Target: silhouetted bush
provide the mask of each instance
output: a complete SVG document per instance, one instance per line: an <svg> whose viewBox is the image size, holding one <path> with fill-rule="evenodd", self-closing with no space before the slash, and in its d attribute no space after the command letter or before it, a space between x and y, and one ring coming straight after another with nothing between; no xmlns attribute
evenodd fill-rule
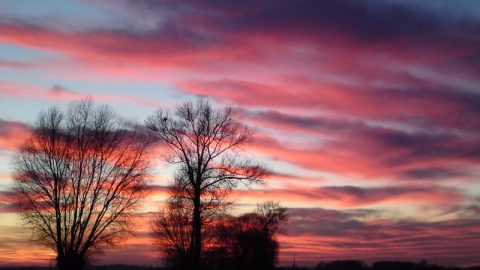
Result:
<svg viewBox="0 0 480 270"><path fill-rule="evenodd" d="M316 269L329 270L365 270L369 268L361 261L351 260L339 260L337 261L333 261L325 264L323 267L319 264L318 266L323 268L318 268Z"/></svg>
<svg viewBox="0 0 480 270"><path fill-rule="evenodd" d="M416 265L412 262L394 261L380 261L374 263L371 269L374 270L410 270L417 269Z"/></svg>

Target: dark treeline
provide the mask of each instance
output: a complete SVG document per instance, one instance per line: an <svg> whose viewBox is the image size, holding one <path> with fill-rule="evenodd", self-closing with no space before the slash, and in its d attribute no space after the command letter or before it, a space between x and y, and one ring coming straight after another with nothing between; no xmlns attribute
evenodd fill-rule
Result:
<svg viewBox="0 0 480 270"><path fill-rule="evenodd" d="M279 245L275 235L282 231L280 226L288 220L287 209L274 202L267 202L258 205L254 212L244 214L240 216L224 215L204 224L204 233L205 237L203 251L204 255L201 262L203 269L215 269L220 270L225 269L240 270L244 269L253 270L265 270L274 269L278 257ZM179 208L177 200L175 204L170 204L170 209L166 212L159 214L153 227L154 231L155 244L162 253L162 263L169 269L189 269L190 263L189 253L191 230L188 223L188 212L183 207Z"/></svg>
<svg viewBox="0 0 480 270"><path fill-rule="evenodd" d="M420 263L416 263L407 261L378 261L374 263L370 266L362 261L354 260L339 260L335 261L327 262L322 262L318 263L315 267L301 267L297 266L285 267L279 267L276 269L289 270L293 269L298 270L458 270L462 269L475 270L480 270L480 266L468 267L450 267L440 266L436 264L430 264L425 261L421 261Z"/></svg>
<svg viewBox="0 0 480 270"><path fill-rule="evenodd" d="M337 260L339 261L325 262L321 262L313 267L292 266L286 267L280 267L274 268L280 270L480 270L480 266L464 267L447 267L434 264L429 264L424 261L417 263L405 261L379 261L374 263L370 266L361 261L353 260ZM89 265L85 266L84 270L165 270L168 268L161 267L115 264L113 265ZM0 267L0 270L42 270L59 269L55 267Z"/></svg>

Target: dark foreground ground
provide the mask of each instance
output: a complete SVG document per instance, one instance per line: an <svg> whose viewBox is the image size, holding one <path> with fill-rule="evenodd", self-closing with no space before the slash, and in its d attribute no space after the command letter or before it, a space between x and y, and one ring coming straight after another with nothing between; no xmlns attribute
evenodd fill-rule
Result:
<svg viewBox="0 0 480 270"><path fill-rule="evenodd" d="M471 267L446 267L424 263L418 263L398 261L384 261L376 262L371 265L367 265L361 261L347 260L345 261L335 261L326 263L322 262L314 267L291 266L289 267L278 267L277 270L480 270L480 265ZM86 266L84 270L167 270L161 267L128 265L103 265L101 266ZM51 266L53 267L0 267L0 270L55 270L58 268Z"/></svg>
<svg viewBox="0 0 480 270"><path fill-rule="evenodd" d="M122 265L111 265L91 266L87 266L83 269L85 270L161 270L165 269L160 267L146 266L126 265L120 264ZM57 268L52 265L52 267L0 267L0 270L58 270L58 268Z"/></svg>

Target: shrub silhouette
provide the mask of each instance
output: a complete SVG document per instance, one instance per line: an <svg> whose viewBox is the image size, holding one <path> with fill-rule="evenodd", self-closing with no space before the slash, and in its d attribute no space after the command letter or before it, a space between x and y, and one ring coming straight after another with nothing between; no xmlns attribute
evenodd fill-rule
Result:
<svg viewBox="0 0 480 270"><path fill-rule="evenodd" d="M417 269L416 265L412 262L394 261L380 261L374 263L371 269L374 270L406 270Z"/></svg>
<svg viewBox="0 0 480 270"><path fill-rule="evenodd" d="M336 260L338 261L333 261L325 264L324 268L320 268L320 269L325 270L364 270L368 269L362 261L352 260Z"/></svg>

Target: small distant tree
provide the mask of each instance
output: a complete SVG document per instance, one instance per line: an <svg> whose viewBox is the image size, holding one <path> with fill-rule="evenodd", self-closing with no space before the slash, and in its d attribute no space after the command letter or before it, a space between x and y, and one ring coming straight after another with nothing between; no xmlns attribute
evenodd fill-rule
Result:
<svg viewBox="0 0 480 270"><path fill-rule="evenodd" d="M253 270L274 269L278 258L279 243L276 238L277 234L283 231L280 225L284 225L288 219L287 209L280 206L279 203L269 202L257 205L257 209L251 213L247 213L238 217L231 217L219 225L216 231L219 245L224 251L224 257L218 259L223 260L225 265L224 269L236 269L241 270L246 269Z"/></svg>
<svg viewBox="0 0 480 270"><path fill-rule="evenodd" d="M269 201L261 204L258 204L256 209L254 213L256 214L258 218L257 220L263 232L264 236L270 238L274 238L278 232L283 232L282 225L285 225L288 220L288 213L287 208L281 207L278 202Z"/></svg>
<svg viewBox="0 0 480 270"><path fill-rule="evenodd" d="M39 114L31 137L14 156L12 161L13 173L13 191L24 226L31 230L33 240L53 249L56 253L57 266L61 269L75 270L82 269L92 254L100 252L104 247L114 245L132 232L130 221L147 191L147 178L149 170L149 147L151 143L147 136L134 125L129 125L115 114L109 106L95 107L90 99L70 103L66 114L55 107Z"/></svg>
<svg viewBox="0 0 480 270"><path fill-rule="evenodd" d="M179 188L177 195L189 201L191 206L191 234L188 253L191 259L190 268L196 270L201 269L202 253L204 246L204 231L207 218L211 218L216 211L222 210L228 202L227 197L231 190L241 184L262 183L269 172L266 168L250 159L242 158L243 147L252 140L252 132L235 117L232 108L227 106L222 109L214 109L208 101L199 98L196 102L187 102L177 106L173 114L168 111L161 109L147 119L146 124L148 128L155 132L159 140L163 141L169 149L162 156L165 161L177 165L177 174L174 185Z"/></svg>
<svg viewBox="0 0 480 270"><path fill-rule="evenodd" d="M378 261L373 264L371 268L373 270L408 270L423 269L427 268L427 264L425 263L424 265L420 264L416 264L412 262L402 261Z"/></svg>

